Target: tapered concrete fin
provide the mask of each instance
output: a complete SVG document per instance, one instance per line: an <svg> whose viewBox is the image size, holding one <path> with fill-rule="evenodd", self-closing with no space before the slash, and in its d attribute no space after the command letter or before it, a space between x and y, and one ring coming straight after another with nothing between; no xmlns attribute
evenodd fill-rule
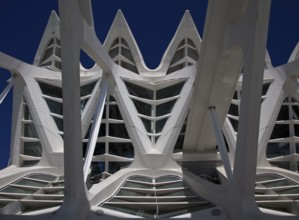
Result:
<svg viewBox="0 0 299 220"><path fill-rule="evenodd" d="M54 38L60 39L60 38L59 17L58 17L57 13L53 10L50 15L47 25L44 32L40 43L34 59L33 65L37 66L40 65L41 60L45 50L50 40Z"/></svg>
<svg viewBox="0 0 299 220"><path fill-rule="evenodd" d="M183 28L195 28L193 29L197 30L196 26L189 10L186 10L183 16L179 25L178 29Z"/></svg>
<svg viewBox="0 0 299 220"><path fill-rule="evenodd" d="M192 41L194 45L193 47L195 47L199 54L199 51L201 43L201 39L196 27L196 26L189 11L190 10L186 10L176 31L169 45L164 54L160 65L162 69L161 70L166 72L174 56L176 51L184 39L188 39Z"/></svg>
<svg viewBox="0 0 299 220"><path fill-rule="evenodd" d="M92 27L94 23L93 21L93 17L92 10L91 1L89 0L88 1L84 0L79 0L79 4L80 10L85 20L90 27Z"/></svg>
<svg viewBox="0 0 299 220"><path fill-rule="evenodd" d="M288 63L293 61L297 59L299 59L299 42L298 42L293 51L288 61Z"/></svg>
<svg viewBox="0 0 299 220"><path fill-rule="evenodd" d="M273 67L272 64L271 58L269 53L267 49L266 48L265 59L265 68L268 68L266 69L271 68Z"/></svg>

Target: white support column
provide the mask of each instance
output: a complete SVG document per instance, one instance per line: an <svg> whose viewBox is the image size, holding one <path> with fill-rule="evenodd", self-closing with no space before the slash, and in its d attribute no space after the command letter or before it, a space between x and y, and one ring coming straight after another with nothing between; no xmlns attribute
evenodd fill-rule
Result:
<svg viewBox="0 0 299 220"><path fill-rule="evenodd" d="M93 122L90 135L85 158L84 169L84 182L86 182L90 166L94 152L97 141L99 131L102 119L103 112L108 89L108 82L103 73L103 76L101 80L100 94L98 102L96 111L94 115Z"/></svg>
<svg viewBox="0 0 299 220"><path fill-rule="evenodd" d="M78 220L85 219L89 211L89 204L86 193L86 188L83 177L82 144L81 118L80 97L80 70L79 66L80 56L80 51L83 40L84 20L82 16L81 11L77 3L72 0L59 0L60 22L61 44L62 66L62 82L63 104L64 130L64 181L65 185L64 194L64 202L57 214L63 218Z"/></svg>
<svg viewBox="0 0 299 220"><path fill-rule="evenodd" d="M215 108L216 107L211 106L209 109L209 111L213 127L213 129L215 134L216 140L221 157L223 162L224 168L226 172L227 177L230 181L232 178L232 170L226 147L226 145L223 136L222 130L216 113Z"/></svg>
<svg viewBox="0 0 299 220"><path fill-rule="evenodd" d="M270 6L270 0L258 1L260 0L253 0L247 2L243 17L235 30L236 36L243 50L244 58L244 73L242 91L242 97L236 149L235 156L232 185L229 190L229 199L228 203L232 219L253 219L258 217L258 210L255 201L255 187L256 167L258 143L261 100L263 78L264 64L267 37Z"/></svg>

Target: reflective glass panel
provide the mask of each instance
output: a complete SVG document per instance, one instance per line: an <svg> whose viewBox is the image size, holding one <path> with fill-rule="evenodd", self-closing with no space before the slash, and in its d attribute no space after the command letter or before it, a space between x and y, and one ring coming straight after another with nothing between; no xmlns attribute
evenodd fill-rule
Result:
<svg viewBox="0 0 299 220"><path fill-rule="evenodd" d="M142 98L149 99L153 100L153 91L142 87L126 81L124 81L125 84L128 90L129 94L134 96Z"/></svg>
<svg viewBox="0 0 299 220"><path fill-rule="evenodd" d="M59 87L53 86L42 82L38 82L43 94L49 96L58 98L62 98L62 89Z"/></svg>
<svg viewBox="0 0 299 220"><path fill-rule="evenodd" d="M162 99L175 96L180 94L183 87L185 83L186 82L182 82L177 84L158 90L156 95L157 99L158 101L158 99Z"/></svg>
<svg viewBox="0 0 299 220"><path fill-rule="evenodd" d="M290 147L289 143L268 143L266 153L267 157L270 158L282 156L289 155L290 153Z"/></svg>
<svg viewBox="0 0 299 220"><path fill-rule="evenodd" d="M63 108L62 103L54 101L49 99L45 99L49 108L51 113L54 113L59 115L63 115Z"/></svg>
<svg viewBox="0 0 299 220"><path fill-rule="evenodd" d="M42 148L40 142L24 142L23 145L23 154L26 155L30 156L41 157L42 155Z"/></svg>

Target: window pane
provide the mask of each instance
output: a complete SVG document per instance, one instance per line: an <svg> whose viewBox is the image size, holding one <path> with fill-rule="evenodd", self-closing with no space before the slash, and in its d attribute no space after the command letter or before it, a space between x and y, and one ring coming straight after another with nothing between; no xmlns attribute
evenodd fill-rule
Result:
<svg viewBox="0 0 299 220"><path fill-rule="evenodd" d="M63 119L57 118L58 117L53 117L59 131L63 131Z"/></svg>
<svg viewBox="0 0 299 220"><path fill-rule="evenodd" d="M112 47L113 47L119 43L119 38L116 38L113 42L111 46Z"/></svg>
<svg viewBox="0 0 299 220"><path fill-rule="evenodd" d="M23 161L23 164L21 164L25 167L28 166L32 166L36 165L39 161L40 160L27 160Z"/></svg>
<svg viewBox="0 0 299 220"><path fill-rule="evenodd" d="M59 57L61 57L61 49L58 47L56 47L55 50L55 55Z"/></svg>
<svg viewBox="0 0 299 220"><path fill-rule="evenodd" d="M125 124L109 124L109 136L117 137L121 138L130 139L129 135L125 126Z"/></svg>
<svg viewBox="0 0 299 220"><path fill-rule="evenodd" d="M51 113L54 113L59 115L63 115L63 108L62 103L54 101L49 99L45 99L49 108Z"/></svg>
<svg viewBox="0 0 299 220"><path fill-rule="evenodd" d="M267 187L274 187L289 186L295 185L297 184L287 179L283 179L283 180L274 181L274 182L263 183L262 185L266 186Z"/></svg>
<svg viewBox="0 0 299 220"><path fill-rule="evenodd" d="M90 95L92 92L96 84L96 82L96 81L89 84L82 86L81 85L80 91L81 97L83 96Z"/></svg>
<svg viewBox="0 0 299 220"><path fill-rule="evenodd" d="M178 48L179 48L185 44L185 40L182 40L178 45L177 49Z"/></svg>
<svg viewBox="0 0 299 220"><path fill-rule="evenodd" d="M29 186L40 187L46 186L48 183L34 181L32 180L23 179L19 180L15 182L14 183L14 184L21 185Z"/></svg>
<svg viewBox="0 0 299 220"><path fill-rule="evenodd" d="M121 39L121 44L122 44L127 47L129 47L128 43L122 38Z"/></svg>
<svg viewBox="0 0 299 220"><path fill-rule="evenodd" d="M187 44L188 44L193 47L196 48L196 46L192 40L188 38L187 40Z"/></svg>
<svg viewBox="0 0 299 220"><path fill-rule="evenodd" d="M119 47L117 47L115 48L111 50L110 50L109 54L111 58L113 58L117 56L119 52Z"/></svg>
<svg viewBox="0 0 299 220"><path fill-rule="evenodd" d="M290 162L271 162L272 165L285 169L290 170Z"/></svg>
<svg viewBox="0 0 299 220"><path fill-rule="evenodd" d="M128 70L129 70L135 73L138 73L138 71L135 65L130 64L124 61L121 61L121 66Z"/></svg>
<svg viewBox="0 0 299 220"><path fill-rule="evenodd" d="M284 120L288 120L290 119L289 114L289 107L286 105L282 105L279 113L277 119L277 121Z"/></svg>
<svg viewBox="0 0 299 220"><path fill-rule="evenodd" d="M162 189L175 188L179 188L186 187L185 183L184 185L182 181L174 183L160 185L156 185L157 190L158 189Z"/></svg>
<svg viewBox="0 0 299 220"><path fill-rule="evenodd" d="M103 122L100 126L100 131L99 129L98 137L106 136L106 124L103 124Z"/></svg>
<svg viewBox="0 0 299 220"><path fill-rule="evenodd" d="M295 136L298 137L299 137L299 124L294 124L294 128Z"/></svg>
<svg viewBox="0 0 299 220"><path fill-rule="evenodd" d="M81 100L80 105L81 107L81 111L83 111L89 99L83 99L85 100Z"/></svg>
<svg viewBox="0 0 299 220"><path fill-rule="evenodd" d="M0 190L1 192L10 193L14 193L27 194L31 194L35 191L37 190L23 189L21 189L16 187L10 186L9 186L5 188L1 190Z"/></svg>
<svg viewBox="0 0 299 220"><path fill-rule="evenodd" d="M231 123L233 128L234 128L235 132L239 131L238 130L238 120L231 118L229 118L229 119Z"/></svg>
<svg viewBox="0 0 299 220"><path fill-rule="evenodd" d="M24 142L23 149L23 154L26 155L38 157L41 157L42 155L42 148L40 144L40 142Z"/></svg>
<svg viewBox="0 0 299 220"><path fill-rule="evenodd" d="M269 88L271 84L272 83L265 83L264 85L263 83L262 94L262 95L266 95Z"/></svg>
<svg viewBox="0 0 299 220"><path fill-rule="evenodd" d="M32 117L31 117L29 109L27 104L25 105L24 103L24 119L27 120L32 120Z"/></svg>
<svg viewBox="0 0 299 220"><path fill-rule="evenodd" d="M174 56L170 64L171 65L184 58L185 56L185 51L184 53L185 48L183 48L175 52Z"/></svg>
<svg viewBox="0 0 299 220"><path fill-rule="evenodd" d="M95 152L94 150L94 155L100 155L105 154L105 143L96 143Z"/></svg>
<svg viewBox="0 0 299 220"><path fill-rule="evenodd" d="M134 188L150 189L153 189L153 186L140 183L130 182L131 181L126 181L126 182L123 186L123 187Z"/></svg>
<svg viewBox="0 0 299 220"><path fill-rule="evenodd" d="M182 82L177 84L158 90L156 95L157 99L162 99L175 96L180 94L183 87L185 83L186 82Z"/></svg>
<svg viewBox="0 0 299 220"><path fill-rule="evenodd" d="M146 193L136 192L124 189L120 189L120 191L118 192L116 196L150 196L150 194L147 195Z"/></svg>
<svg viewBox="0 0 299 220"><path fill-rule="evenodd" d="M297 120L299 120L299 106L297 105L292 105L293 114L293 118Z"/></svg>
<svg viewBox="0 0 299 220"><path fill-rule="evenodd" d="M27 137L38 138L38 137L35 127L33 123L28 123L24 124L24 137Z"/></svg>
<svg viewBox="0 0 299 220"><path fill-rule="evenodd" d="M271 135L270 139L274 139L288 137L290 136L289 131L289 125L287 124L276 124L274 127L273 131Z"/></svg>
<svg viewBox="0 0 299 220"><path fill-rule="evenodd" d="M133 102L135 106L138 113L143 115L150 116L152 115L152 106L146 103L136 100L132 99Z"/></svg>
<svg viewBox="0 0 299 220"><path fill-rule="evenodd" d="M197 52L198 51L188 47L188 56L192 58L193 60L198 61L199 56Z"/></svg>
<svg viewBox="0 0 299 220"><path fill-rule="evenodd" d="M27 176L30 178L42 180L49 181L53 181L57 179L57 177L55 176L43 174L34 174Z"/></svg>
<svg viewBox="0 0 299 220"><path fill-rule="evenodd" d="M162 182L177 181L182 180L177 177L173 176L162 176L164 177L160 177L156 178L156 182L158 183Z"/></svg>
<svg viewBox="0 0 299 220"><path fill-rule="evenodd" d="M109 154L124 157L129 158L133 158L134 156L134 149L132 144L130 143L109 143Z"/></svg>
<svg viewBox="0 0 299 220"><path fill-rule="evenodd" d="M60 87L56 87L42 82L38 82L43 94L49 96L58 98L62 98L62 89Z"/></svg>
<svg viewBox="0 0 299 220"><path fill-rule="evenodd" d="M259 182L271 180L278 179L282 178L282 176L274 174L259 174L261 175L257 175L256 178L256 182Z"/></svg>
<svg viewBox="0 0 299 220"><path fill-rule="evenodd" d="M109 118L114 119L118 119L122 120L122 118L121 114L117 105L109 105Z"/></svg>
<svg viewBox="0 0 299 220"><path fill-rule="evenodd" d="M171 113L172 109L173 109L174 105L176 102L176 100L173 100L159 105L157 106L156 107L156 116L161 116Z"/></svg>
<svg viewBox="0 0 299 220"><path fill-rule="evenodd" d="M183 147L184 137L186 136L182 135L179 135L179 136L175 145L174 150L181 150Z"/></svg>
<svg viewBox="0 0 299 220"><path fill-rule="evenodd" d="M124 81L125 84L128 90L129 94L134 96L142 98L149 99L153 100L153 91L142 87L129 82Z"/></svg>
<svg viewBox="0 0 299 220"><path fill-rule="evenodd" d="M232 103L231 104L229 108L228 114L235 116L239 116L239 109L238 105L236 105Z"/></svg>
<svg viewBox="0 0 299 220"><path fill-rule="evenodd" d="M289 143L268 143L266 153L267 157L270 158L282 156L289 155L290 153L290 147Z"/></svg>
<svg viewBox="0 0 299 220"><path fill-rule="evenodd" d="M127 49L123 47L121 47L121 51L122 55L132 62L134 63L134 60L132 55L130 51L130 50Z"/></svg>
<svg viewBox="0 0 299 220"><path fill-rule="evenodd" d="M55 67L59 69L60 71L61 69L61 62L55 60Z"/></svg>
<svg viewBox="0 0 299 220"><path fill-rule="evenodd" d="M109 168L108 172L112 174L116 172L121 169L125 168L129 166L131 162L109 162Z"/></svg>
<svg viewBox="0 0 299 220"><path fill-rule="evenodd" d="M53 44L54 44L54 38L53 38L48 42L47 47Z"/></svg>
<svg viewBox="0 0 299 220"><path fill-rule="evenodd" d="M164 118L166 119L162 119L158 121L156 121L156 132L154 133L158 133L162 132L163 129L166 122L167 122L168 118Z"/></svg>
<svg viewBox="0 0 299 220"><path fill-rule="evenodd" d="M179 70L184 68L186 66L184 65L186 64L182 63L180 64L179 64L175 66L171 67L168 69L166 74L170 74L171 73Z"/></svg>
<svg viewBox="0 0 299 220"><path fill-rule="evenodd" d="M101 162L103 161L99 162L91 162L91 176L97 174L99 174L105 171L105 162Z"/></svg>
<svg viewBox="0 0 299 220"><path fill-rule="evenodd" d="M152 178L144 176L132 176L134 177L130 177L129 180L139 181L144 182L152 183Z"/></svg>
<svg viewBox="0 0 299 220"><path fill-rule="evenodd" d="M142 118L141 119L144 125L145 129L148 133L153 133L152 128L152 122L149 120Z"/></svg>
<svg viewBox="0 0 299 220"><path fill-rule="evenodd" d="M110 95L109 98L110 103L111 102L115 102L116 101L114 97Z"/></svg>
<svg viewBox="0 0 299 220"><path fill-rule="evenodd" d="M49 48L45 51L45 53L41 62L45 60L50 57L53 53L53 47Z"/></svg>
<svg viewBox="0 0 299 220"><path fill-rule="evenodd" d="M95 149L94 151L94 155L100 155L105 153L105 143L96 143ZM87 152L88 143L87 142L83 142L85 143L82 143L83 149L83 157L85 157Z"/></svg>

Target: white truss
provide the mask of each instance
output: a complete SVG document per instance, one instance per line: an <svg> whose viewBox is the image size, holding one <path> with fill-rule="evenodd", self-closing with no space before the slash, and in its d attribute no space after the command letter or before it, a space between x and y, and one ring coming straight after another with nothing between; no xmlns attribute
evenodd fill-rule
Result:
<svg viewBox="0 0 299 220"><path fill-rule="evenodd" d="M90 1L70 1L60 0L59 5L60 16L52 12L32 65L23 62L0 52L0 67L8 69L12 74L12 78L0 96L0 103L13 86L13 109L10 166L0 171L0 216L6 219L91 219L121 217L215 219L297 219L299 214L299 97L298 90L299 58L298 43L287 64L273 68L266 46L270 0L258 1L235 0L210 1L202 41L188 10L184 16L158 67L152 71L146 66L137 44L121 11L118 11L104 44L99 41L94 30ZM96 63L92 69L85 69L80 63L81 49Z"/></svg>

